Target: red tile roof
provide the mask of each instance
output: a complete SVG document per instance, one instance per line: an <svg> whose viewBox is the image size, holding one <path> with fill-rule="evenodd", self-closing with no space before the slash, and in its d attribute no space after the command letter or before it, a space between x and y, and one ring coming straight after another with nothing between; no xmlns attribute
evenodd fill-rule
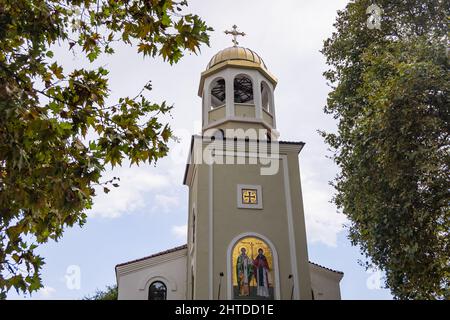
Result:
<svg viewBox="0 0 450 320"><path fill-rule="evenodd" d="M339 271L329 268L323 266L313 262L309 261L309 263L316 266L327 270L330 271L341 274L345 274L343 272Z"/></svg>

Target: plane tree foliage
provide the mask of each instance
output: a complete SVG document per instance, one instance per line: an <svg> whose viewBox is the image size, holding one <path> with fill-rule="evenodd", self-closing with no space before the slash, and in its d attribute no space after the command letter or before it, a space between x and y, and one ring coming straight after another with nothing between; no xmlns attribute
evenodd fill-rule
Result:
<svg viewBox="0 0 450 320"><path fill-rule="evenodd" d="M334 202L348 218L349 237L353 245L359 246L366 259L365 266L384 270L386 286L397 299L450 299L450 156L449 45L448 32L449 2L437 0L379 0L375 2L366 0L354 0L338 13L334 33L326 40L322 51L330 68L324 74L332 88L324 111L337 120L337 132L321 132L332 152L332 157L340 169L340 173L332 183L336 191ZM377 18L369 7L375 3L382 11ZM379 28L374 27L379 16Z"/></svg>
<svg viewBox="0 0 450 320"><path fill-rule="evenodd" d="M100 67L102 57L115 54L115 49L125 44L134 47L140 56L163 59L171 64L175 63L186 53L197 53L203 43L208 45L210 28L198 15L187 13L187 1L156 0L0 0L0 297L4 298L12 287L20 293L30 293L42 287L40 271L44 262L36 250L50 239L59 240L66 228L86 223L86 210L91 207L96 190L100 185L100 192L108 192L110 187L118 186L118 178L110 181L101 181L102 174L107 167L121 165L124 160L132 164L153 163L168 153L168 142L172 135L171 129L162 119L173 107L165 102L157 103L149 100L150 83L137 85L136 91L111 103L107 67ZM63 49L68 56L76 56L82 65L67 71L57 58L55 47L60 55ZM121 81L134 81L126 76Z"/></svg>

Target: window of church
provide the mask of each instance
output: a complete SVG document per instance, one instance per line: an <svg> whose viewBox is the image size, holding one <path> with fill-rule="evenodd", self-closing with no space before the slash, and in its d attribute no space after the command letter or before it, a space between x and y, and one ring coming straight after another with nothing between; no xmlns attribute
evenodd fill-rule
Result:
<svg viewBox="0 0 450 320"><path fill-rule="evenodd" d="M237 208L262 209L263 208L262 203L262 189L260 185L237 185Z"/></svg>
<svg viewBox="0 0 450 320"><path fill-rule="evenodd" d="M266 111L270 113L272 113L271 106L270 107L271 101L271 94L270 89L267 83L263 81L262 83L261 81L261 92L262 108Z"/></svg>
<svg viewBox="0 0 450 320"><path fill-rule="evenodd" d="M254 103L253 91L253 87L251 79L248 76L244 75L239 75L235 77L234 82L234 102L237 103L246 103L250 104Z"/></svg>
<svg viewBox="0 0 450 320"><path fill-rule="evenodd" d="M223 78L219 78L212 83L211 88L211 93L210 91L211 97L211 109L214 109L225 105L225 81Z"/></svg>
<svg viewBox="0 0 450 320"><path fill-rule="evenodd" d="M166 300L167 298L167 288L165 284L163 282L159 281L153 281L149 287L149 288L148 300Z"/></svg>
<svg viewBox="0 0 450 320"><path fill-rule="evenodd" d="M232 253L232 275L233 299L256 299L261 300L274 299L274 287L273 274L274 270L273 255L271 248L265 241L257 237L252 237L248 236L241 239L234 245Z"/></svg>
<svg viewBox="0 0 450 320"><path fill-rule="evenodd" d="M193 245L195 243L196 229L196 216L194 211L193 213L192 230L192 241Z"/></svg>

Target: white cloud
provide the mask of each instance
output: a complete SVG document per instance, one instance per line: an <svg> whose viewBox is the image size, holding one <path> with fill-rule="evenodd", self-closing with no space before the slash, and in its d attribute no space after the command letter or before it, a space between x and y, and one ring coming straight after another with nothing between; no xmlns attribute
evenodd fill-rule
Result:
<svg viewBox="0 0 450 320"><path fill-rule="evenodd" d="M337 210L334 204L330 203L333 193L332 188L326 184L323 185L313 182L308 177L303 179L303 196L305 215L305 219L308 241L310 243L321 242L329 246L335 247L337 244L337 235L344 230L344 224L347 220L343 214L337 212Z"/></svg>
<svg viewBox="0 0 450 320"><path fill-rule="evenodd" d="M170 212L172 208L179 206L180 202L179 198L176 196L171 196L163 194L156 194L154 198L154 205L152 209L152 211L157 211Z"/></svg>
<svg viewBox="0 0 450 320"><path fill-rule="evenodd" d="M103 193L103 187L99 187L96 191L97 195L94 199L94 204L90 214L92 216L110 218L116 218L125 213L131 213L146 207L146 202L149 197L148 194L155 191L170 187L171 181L170 176L159 173L155 173L147 166L138 167L136 166L131 167L124 166L108 172L102 181L110 179L115 176L120 177L120 181L118 181L119 187L108 186L110 193Z"/></svg>
<svg viewBox="0 0 450 320"><path fill-rule="evenodd" d="M187 237L187 224L179 226L176 225L172 226L172 234L178 238L181 238L186 239Z"/></svg>
<svg viewBox="0 0 450 320"><path fill-rule="evenodd" d="M49 299L56 291L57 290L49 286L44 286L44 287L38 290L38 292L42 298Z"/></svg>
<svg viewBox="0 0 450 320"><path fill-rule="evenodd" d="M178 82L184 84L173 91L173 78L167 76L168 66L158 60L152 62L152 79L155 85L151 96L154 101L167 100L175 105L170 122L175 133L182 141L178 144L171 143L171 150L167 158L159 161L156 168L143 165L138 168L124 168L119 171L121 179L120 188L111 188L111 192L105 195L100 189L91 214L100 217L119 217L125 213L141 212L148 210L158 213L167 212L185 204L181 185L192 133L198 133L201 119L201 99L196 96L199 75L212 55L231 44L230 39L224 36L222 31L230 27L228 19L222 19L224 14L232 14L235 22L248 36L241 39L242 45L253 49L264 58L269 68L280 80L276 92L277 124L283 139L307 141L307 148L301 155L312 162L318 157L324 157L326 149L323 142L318 136L316 129L330 130L335 127L332 119L322 111L329 88L321 74L327 67L320 51L324 39L330 36L334 29L332 25L339 10L345 7L347 0L303 2L291 0L281 7L268 0L260 0L257 6L251 3L243 3L243 10L231 13L226 2L212 1L206 5L204 1L194 0L190 4L190 9L206 19L217 31L211 34L211 47L202 47L202 55L186 55L180 63L170 67L170 72L177 75ZM330 161L319 166L313 163L302 169L303 196L309 241L335 246L337 235L343 230L342 225L346 220L329 201L333 193L327 183L335 174ZM121 62L136 53L125 47L104 61L111 66L111 103L118 97L136 92L136 83L143 84L148 81L148 73L142 71L149 66L138 58L125 65ZM247 11L252 10L254 17L266 16L277 24L265 24L257 19L248 19ZM308 183L303 180L305 172L314 175ZM133 77L134 81L123 81L125 75ZM290 7L289 12L285 12L284 7ZM291 108L294 103L300 107Z"/></svg>

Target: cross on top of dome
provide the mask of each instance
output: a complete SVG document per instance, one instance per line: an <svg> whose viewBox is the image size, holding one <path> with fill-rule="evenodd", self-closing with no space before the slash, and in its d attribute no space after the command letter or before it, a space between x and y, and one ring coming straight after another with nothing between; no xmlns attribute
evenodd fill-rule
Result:
<svg viewBox="0 0 450 320"><path fill-rule="evenodd" d="M237 36L243 36L247 35L243 32L241 32L237 31L237 26L235 25L233 25L231 31L227 30L223 32L228 35L232 35L233 38L232 41L234 45L234 47L237 47L238 43L239 44L237 40Z"/></svg>

